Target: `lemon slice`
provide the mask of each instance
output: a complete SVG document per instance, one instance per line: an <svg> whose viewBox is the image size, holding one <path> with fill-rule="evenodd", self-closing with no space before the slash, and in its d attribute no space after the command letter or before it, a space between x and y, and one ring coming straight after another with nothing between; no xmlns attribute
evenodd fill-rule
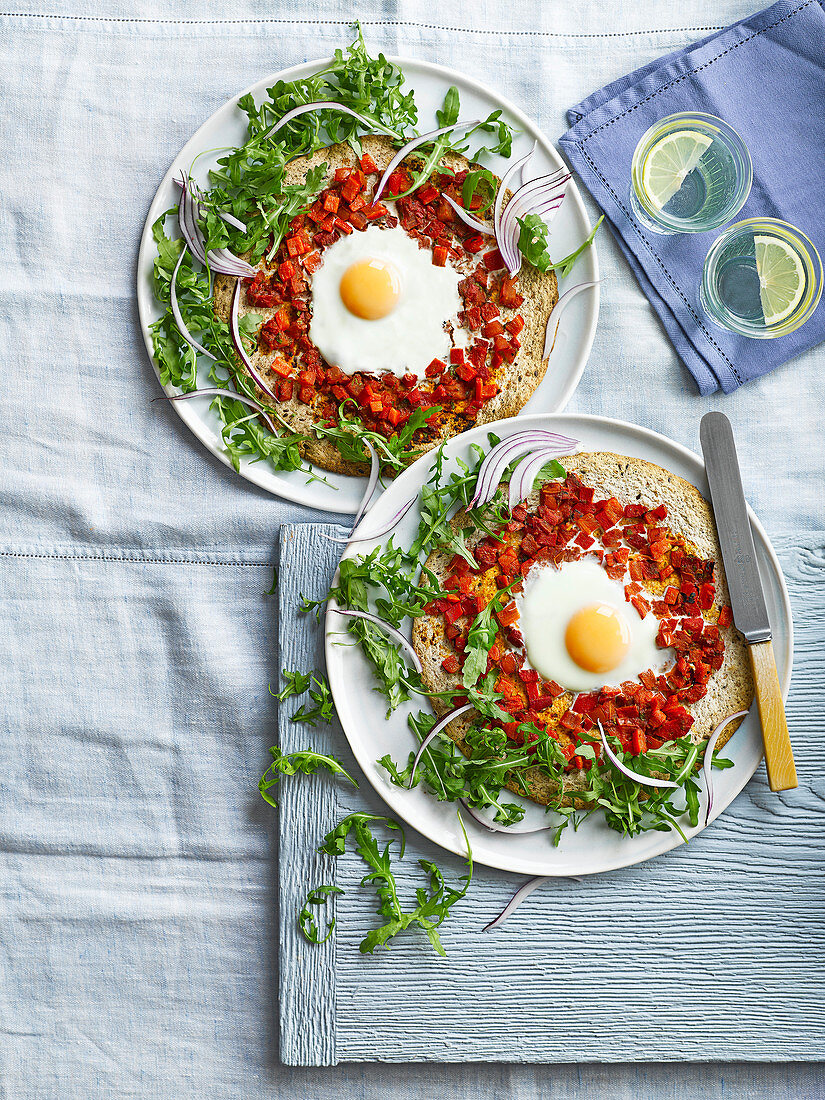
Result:
<svg viewBox="0 0 825 1100"><path fill-rule="evenodd" d="M654 145L645 159L642 175L643 186L653 206L659 211L678 192L687 176L695 167L712 142L712 138L696 131L684 130L669 134Z"/></svg>
<svg viewBox="0 0 825 1100"><path fill-rule="evenodd" d="M754 235L756 269L759 277L761 304L766 325L774 325L784 320L794 311L802 297L805 287L805 274L802 262L794 249L784 240L774 236Z"/></svg>

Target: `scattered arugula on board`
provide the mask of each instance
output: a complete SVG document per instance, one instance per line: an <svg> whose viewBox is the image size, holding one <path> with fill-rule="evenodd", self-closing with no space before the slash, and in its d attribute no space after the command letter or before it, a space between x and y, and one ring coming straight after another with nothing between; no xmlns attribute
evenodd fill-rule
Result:
<svg viewBox="0 0 825 1100"><path fill-rule="evenodd" d="M448 888L442 872L431 860L419 859L418 864L428 876L428 888L420 887L415 890L416 905L405 913L398 892L398 885L392 869L391 844L398 840L398 859L403 859L406 842L403 827L393 818L365 813L352 813L326 835L319 851L335 857L343 855L350 833L355 837L355 849L370 869L361 880L361 886L374 886L378 900L378 914L385 922L370 931L360 943L360 953L373 953L376 947L386 947L392 938L412 925L418 925L426 934L434 950L442 957L446 954L437 930L448 916L453 905L466 895L473 875L472 853L460 813L459 820L467 847L467 872L460 888ZM370 827L378 823L395 834L382 850Z"/></svg>
<svg viewBox="0 0 825 1100"><path fill-rule="evenodd" d="M247 117L247 136L244 144L223 154L209 174L211 186L204 191L201 203L207 251L227 247L237 254L249 255L253 263L276 250L292 217L309 207L324 183L326 165L317 165L301 183L286 183L286 167L295 157L312 153L331 143L347 141L360 153L359 135L388 127L399 146L415 135L418 118L413 92L406 89L402 72L381 54L374 58L367 51L359 24L354 42L344 50L337 49L329 66L317 74L289 82L279 81L267 90L268 99L257 105L250 94L240 98L238 105ZM228 326L213 315L211 274L186 254L177 277L177 301L186 327L216 358L209 371L209 384L228 391L211 402L220 419L223 447L236 470L242 460L266 461L277 471L305 470L311 479L319 479L303 461L299 447L311 437L287 429L273 436L254 412L231 396L233 387L254 398L254 387L237 368ZM197 355L178 330L171 308L170 282L184 242L168 235L167 218L177 227L174 206L153 223L153 236L158 252L154 265L154 293L165 309L163 315L151 325L153 348L162 383L189 393L197 389ZM339 424L311 429L335 445L346 461L367 461L364 439L376 445L384 462L398 471L410 462L401 456L425 421L424 410L417 410L401 431L389 439L365 429L355 410L341 415ZM425 166L416 177L419 184L435 169L446 151L466 152L473 134L483 140L472 156L488 151L509 157L513 133L497 111L468 133L446 134L421 150ZM270 128L293 107L316 101L339 101L374 122L373 128L335 110L310 112L294 119L273 135ZM451 86L437 115L441 126L459 121L459 90ZM221 219L217 211L229 212L247 226L243 231ZM254 339L254 319L241 321L242 338Z"/></svg>
<svg viewBox="0 0 825 1100"><path fill-rule="evenodd" d="M319 851L334 857L343 854L349 834L355 837L355 849L371 870L361 879L361 885L374 887L378 903L378 913L385 921L369 931L359 946L362 953L371 953L379 946L386 947L394 936L413 925L421 927L439 955L445 954L437 929L447 917L453 905L466 894L473 874L472 854L467 836L467 873L462 880L463 888L448 888L441 870L429 860L417 861L428 877L428 888L420 887L415 890L416 905L409 911L403 909L392 867L391 840L382 851L372 831L373 825L381 825L394 832L399 843L398 859L404 859L405 837L403 827L395 819L363 813L355 813L347 816L325 836ZM357 782L337 758L309 748L285 754L276 745L270 749L273 760L259 782L259 792L272 807L278 806L269 793L282 777L314 773L322 769L344 777L357 787ZM330 709L317 716L302 706L290 719L315 724L316 716L330 722L334 710L326 678L321 673L304 673L299 670L282 670L285 687L274 696L282 702L309 692L311 698L318 696ZM311 907L321 907L331 896L345 893L340 887L324 884L310 890L298 914L298 926L307 941L316 944L325 943L333 933L336 921L333 916L322 938Z"/></svg>

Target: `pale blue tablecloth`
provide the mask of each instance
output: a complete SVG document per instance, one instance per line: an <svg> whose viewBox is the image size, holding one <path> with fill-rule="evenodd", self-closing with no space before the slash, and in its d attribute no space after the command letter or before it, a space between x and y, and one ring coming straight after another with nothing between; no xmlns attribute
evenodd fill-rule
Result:
<svg viewBox="0 0 825 1100"><path fill-rule="evenodd" d="M277 931L272 817L254 789L276 726L267 683L277 672L273 602L265 599L281 521L320 516L266 497L209 457L168 408L150 404L157 387L137 330L134 278L138 239L149 201L175 153L201 122L238 89L291 63L330 52L346 40L349 10L330 0L262 8L250 0L210 0L196 8L182 0L97 0L93 6L14 0L1 19L3 124L0 320L7 379L2 388L0 515L0 681L3 685L0 754L0 1085L8 1098L178 1097L516 1096L586 1097L746 1095L761 1097L821 1096L821 1075L813 1067L558 1067L413 1067L288 1071L277 1067L274 958ZM824 353L821 348L724 398L700 399L608 234L598 243L605 278L602 315L590 364L570 408L640 421L696 449L698 416L709 407L724 407L736 425L751 500L770 532L822 549ZM749 12L746 0L621 1L606 9L600 0L521 6L498 0L439 9L421 0L374 1L358 8L372 47L448 63L498 87L558 137L566 108L594 88Z"/></svg>

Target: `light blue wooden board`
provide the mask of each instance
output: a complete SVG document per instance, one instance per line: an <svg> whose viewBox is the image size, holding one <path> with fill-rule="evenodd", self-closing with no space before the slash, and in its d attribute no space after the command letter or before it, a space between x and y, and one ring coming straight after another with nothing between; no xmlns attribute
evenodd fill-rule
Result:
<svg viewBox="0 0 825 1100"><path fill-rule="evenodd" d="M819 1060L825 1056L825 977L821 963L825 941L824 823L825 709L822 693L825 653L821 644L825 604L825 539L822 535L801 546L786 538L776 544L789 586L795 617L797 652L788 710L800 778L799 789L778 796L769 792L762 767L743 793L710 829L685 846L646 864L575 882L558 880L538 890L502 928L486 935L480 930L522 880L480 867L470 892L442 931L447 959L434 957L423 935L411 932L395 941L390 951L362 957L357 944L374 920L374 897L357 886L365 867L352 852L333 862L314 853L325 832L344 815L358 809L381 813L383 804L364 780L360 792L321 776L282 784L280 814L280 1055L287 1065L323 1065L351 1061L504 1061L515 1062ZM322 629L296 612L299 594L323 596L339 557L339 546L320 536L340 530L328 525L285 525L281 532L280 665L291 668L323 667ZM309 886L331 882L347 891L333 906L339 922L333 939L321 948L307 944L296 930L295 915ZM279 714L280 742L286 751L311 744L333 751L357 770L340 727L312 730L289 721L289 703ZM462 862L409 832L408 856L397 875L403 892L415 889L417 857L434 858L448 875L459 876Z"/></svg>

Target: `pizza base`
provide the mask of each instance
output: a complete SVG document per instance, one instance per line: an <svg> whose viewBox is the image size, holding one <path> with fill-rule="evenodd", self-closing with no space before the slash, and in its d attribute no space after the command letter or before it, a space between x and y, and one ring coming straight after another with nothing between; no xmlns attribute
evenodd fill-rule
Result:
<svg viewBox="0 0 825 1100"><path fill-rule="evenodd" d="M693 485L657 465L644 460L603 452L591 452L559 458L560 463L603 497L615 496L622 504L643 503L650 509L664 503L668 509L667 527L687 540L695 554L715 561L716 604L728 604L729 598L714 519L709 505ZM694 743L705 742L724 717L749 707L755 694L744 638L734 626L722 629L725 646L723 666L710 679L705 697L686 708L695 720L688 735ZM441 666L442 659L455 651L445 635L443 616L426 615L413 620L412 643L423 665L423 682L429 691L454 691L461 685L461 674L448 674ZM529 798L545 806L556 799L558 788L540 769L526 769L520 774ZM562 805L584 808L587 804L574 793L586 785L586 773L572 773L564 776ZM472 712L459 717L444 730L466 756L471 755L464 736L475 718ZM443 584L450 573L451 552L435 551L426 563ZM716 746L722 748L741 723L735 721L721 734ZM539 487L524 501L531 509L539 503ZM432 702L440 717L450 709L438 700ZM514 782L508 782L507 788L517 793L526 793ZM467 539L472 548L484 535L480 533ZM460 513L452 523L461 527L464 513Z"/></svg>
<svg viewBox="0 0 825 1100"><path fill-rule="evenodd" d="M415 445L413 458L468 428L516 415L532 395L544 376L547 364L542 358L547 320L558 299L557 281L554 272L542 273L525 263L519 276L519 290L525 300L519 310L501 310L503 321L519 312L526 323L519 336L522 346L512 364L502 364L498 394L485 403L473 424L448 414L441 417L435 438ZM339 143L292 161L286 171L286 182L301 183L312 168L327 163L329 181L338 167L355 167L357 156L347 143ZM348 476L367 476L370 470L369 463L346 462L332 442L322 439L311 439L301 445L302 457L323 469ZM287 402L274 403L255 386L257 398L264 406L274 408L293 432L311 435L315 420L313 409L294 398ZM228 323L236 279L219 274L216 278L213 305L215 316ZM377 135L362 138L362 149L371 156L379 169L383 170L398 150L388 139ZM448 152L441 163L455 172L474 167L465 157ZM267 378L271 355L256 351L251 358ZM246 305L242 302L239 308L240 315L253 311L269 316L275 312ZM236 357L237 370L244 371L242 362Z"/></svg>

